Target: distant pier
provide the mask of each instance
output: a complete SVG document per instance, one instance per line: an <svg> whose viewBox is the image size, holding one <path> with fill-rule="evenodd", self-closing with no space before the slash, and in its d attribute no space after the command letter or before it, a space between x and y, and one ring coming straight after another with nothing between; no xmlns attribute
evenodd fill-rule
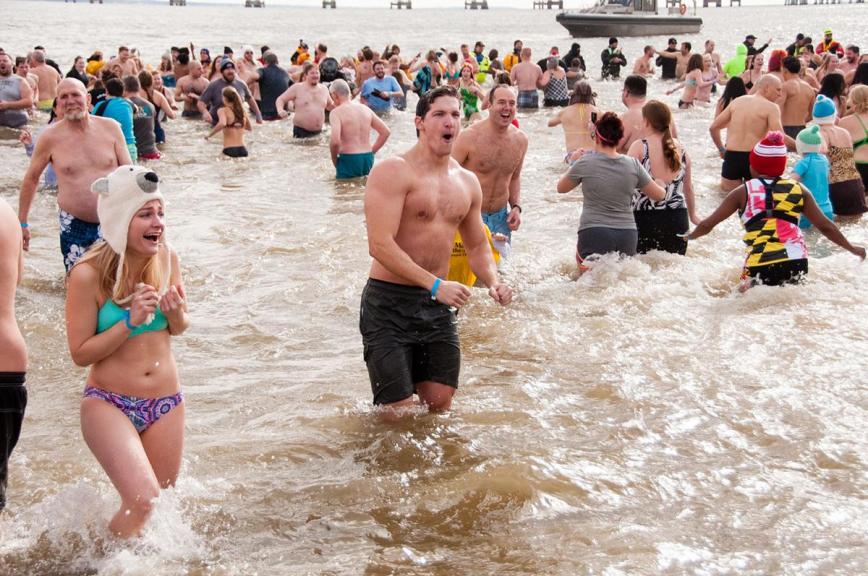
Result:
<svg viewBox="0 0 868 576"><path fill-rule="evenodd" d="M550 9L557 8L563 11L563 0L533 0L533 9Z"/></svg>
<svg viewBox="0 0 868 576"><path fill-rule="evenodd" d="M470 9L475 10L477 9L488 10L489 8L487 0L465 0L464 5L465 9Z"/></svg>
<svg viewBox="0 0 868 576"><path fill-rule="evenodd" d="M412 0L393 0L390 4L390 9L394 8L401 9L412 9Z"/></svg>
<svg viewBox="0 0 868 576"><path fill-rule="evenodd" d="M813 0L813 2L809 2L808 0L785 0L785 5L791 6L800 5L807 5L811 3L815 5L830 4L843 4L842 0ZM848 0L848 4L856 3L859 4L865 3L865 0Z"/></svg>

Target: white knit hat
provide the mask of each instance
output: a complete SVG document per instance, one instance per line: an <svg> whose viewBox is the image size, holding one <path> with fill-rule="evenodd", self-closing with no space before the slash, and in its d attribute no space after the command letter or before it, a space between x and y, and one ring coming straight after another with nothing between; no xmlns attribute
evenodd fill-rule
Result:
<svg viewBox="0 0 868 576"><path fill-rule="evenodd" d="M97 210L103 237L112 250L120 256L118 264L113 292L117 290L119 284L124 262L130 223L136 212L145 204L156 199L164 203L165 199L159 189L159 178L157 174L141 166L125 165L118 167L105 177L97 179L91 186L91 190L98 195ZM165 288L160 286L161 291Z"/></svg>

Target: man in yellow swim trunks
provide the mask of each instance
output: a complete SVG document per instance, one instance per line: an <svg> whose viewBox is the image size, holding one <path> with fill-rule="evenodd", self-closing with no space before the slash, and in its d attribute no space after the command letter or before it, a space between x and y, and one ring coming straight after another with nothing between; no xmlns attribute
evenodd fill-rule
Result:
<svg viewBox="0 0 868 576"><path fill-rule="evenodd" d="M54 100L57 94L57 86L62 79L61 75L53 68L47 65L45 59L45 54L39 50L35 50L29 54L30 67L30 71L38 77L38 88L39 100L37 104L37 109L50 112Z"/></svg>

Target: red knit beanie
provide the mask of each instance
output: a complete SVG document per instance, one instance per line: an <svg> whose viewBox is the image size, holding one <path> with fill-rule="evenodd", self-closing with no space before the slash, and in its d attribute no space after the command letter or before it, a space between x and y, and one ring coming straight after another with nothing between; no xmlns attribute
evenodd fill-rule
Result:
<svg viewBox="0 0 868 576"><path fill-rule="evenodd" d="M779 132L774 131L768 133L753 149L750 153L749 158L749 165L755 170L757 174L767 176L780 176L786 170L787 156L787 152L783 134Z"/></svg>

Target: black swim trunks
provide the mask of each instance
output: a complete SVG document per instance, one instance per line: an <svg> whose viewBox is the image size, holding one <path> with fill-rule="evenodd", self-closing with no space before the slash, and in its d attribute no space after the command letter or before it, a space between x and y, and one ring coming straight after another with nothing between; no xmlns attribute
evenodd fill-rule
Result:
<svg viewBox="0 0 868 576"><path fill-rule="evenodd" d="M320 135L322 131L310 131L298 126L293 125L293 137L298 138L311 138Z"/></svg>
<svg viewBox="0 0 868 576"><path fill-rule="evenodd" d="M730 180L740 180L744 181L749 180L753 177L750 172L749 156L750 152L735 151L725 150L721 175L722 178Z"/></svg>
<svg viewBox="0 0 868 576"><path fill-rule="evenodd" d="M783 126L784 132L786 135L792 137L790 138L796 139L798 135L805 127L805 125L798 125L794 126Z"/></svg>
<svg viewBox="0 0 868 576"><path fill-rule="evenodd" d="M743 273L743 278L751 278L753 284L760 284L768 286L779 286L787 284L795 284L800 282L808 273L808 259L796 259L763 266L747 267Z"/></svg>
<svg viewBox="0 0 868 576"><path fill-rule="evenodd" d="M223 148L222 153L226 156L234 158L248 157L248 152L245 146L236 146L234 147L229 147Z"/></svg>
<svg viewBox="0 0 868 576"><path fill-rule="evenodd" d="M409 398L415 393L416 385L427 380L457 388L460 369L460 350L456 314L450 307L431 299L430 293L422 288L369 279L362 295L360 310L360 331L363 337L364 357L368 369L375 405L388 404Z"/></svg>
<svg viewBox="0 0 868 576"><path fill-rule="evenodd" d="M10 456L18 441L27 401L27 391L25 387L25 372L0 372L0 510L4 509L6 502L5 496L7 483L8 461Z"/></svg>
<svg viewBox="0 0 868 576"><path fill-rule="evenodd" d="M637 226L638 234L637 252L641 254L656 250L685 255L687 250L687 240L677 235L687 233L690 226L688 213L686 207L677 209L651 210L634 211L634 217Z"/></svg>

